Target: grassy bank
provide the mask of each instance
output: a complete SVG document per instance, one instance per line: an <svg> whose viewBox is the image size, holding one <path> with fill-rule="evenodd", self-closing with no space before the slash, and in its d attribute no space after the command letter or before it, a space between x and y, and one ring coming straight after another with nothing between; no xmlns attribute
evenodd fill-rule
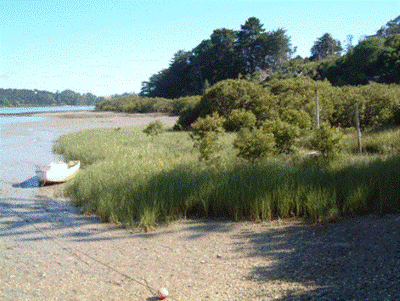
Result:
<svg viewBox="0 0 400 301"><path fill-rule="evenodd" d="M89 130L60 137L53 150L63 155L67 160L78 159L82 161L83 169L67 187L67 191L77 205L87 212L95 212L105 220L149 227L160 222L167 222L188 216L213 217L224 217L236 220L249 219L257 221L296 216L307 217L314 221L336 220L339 216L372 213L382 214L400 211L400 157L397 142L400 136L400 129L368 133L365 138L372 146L375 139L379 145L382 138L390 132L392 149L389 156L384 157L378 151L373 155L352 155L353 139L345 140L347 152L329 162L314 164L321 159L297 155L283 155L252 165L238 160L232 147L233 134L226 134L222 139L223 151L215 165L209 165L198 161L198 153L187 133L167 131L159 136L151 137L145 135L141 126L132 128Z"/></svg>

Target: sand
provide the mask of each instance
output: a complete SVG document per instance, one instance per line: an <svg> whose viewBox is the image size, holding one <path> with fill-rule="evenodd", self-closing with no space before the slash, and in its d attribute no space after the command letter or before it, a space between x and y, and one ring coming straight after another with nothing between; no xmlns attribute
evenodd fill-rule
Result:
<svg viewBox="0 0 400 301"><path fill-rule="evenodd" d="M83 216L62 193L62 185L39 188L34 177L35 164L46 164L58 158L50 152L53 141L62 134L89 128L126 126L146 123L157 118L165 122L176 122L174 117L91 112L45 113L46 121L6 125L1 128L0 231L0 300L156 300L156 290L165 286L170 294L167 300L400 300L400 215L394 215L347 218L334 224L314 225L299 218L260 223L219 220L182 220L146 233L138 229L124 229L120 225L103 223L95 216Z"/></svg>

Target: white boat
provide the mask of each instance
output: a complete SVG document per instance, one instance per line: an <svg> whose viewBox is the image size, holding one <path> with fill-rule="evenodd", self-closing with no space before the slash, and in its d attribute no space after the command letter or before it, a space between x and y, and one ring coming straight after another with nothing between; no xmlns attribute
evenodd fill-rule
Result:
<svg viewBox="0 0 400 301"><path fill-rule="evenodd" d="M36 175L39 182L41 186L50 183L61 183L67 181L71 179L79 172L80 166L80 161L70 161L66 163L64 162L53 162L47 166L36 166Z"/></svg>

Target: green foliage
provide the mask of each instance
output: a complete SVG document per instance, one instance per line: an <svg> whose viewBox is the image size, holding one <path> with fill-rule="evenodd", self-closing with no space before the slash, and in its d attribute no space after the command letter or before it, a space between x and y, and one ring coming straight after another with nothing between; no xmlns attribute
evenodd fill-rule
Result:
<svg viewBox="0 0 400 301"><path fill-rule="evenodd" d="M284 121L288 123L296 126L302 130L307 130L311 128L312 123L311 116L301 109L296 110L294 109L285 109L287 110L283 110L280 116L283 122Z"/></svg>
<svg viewBox="0 0 400 301"><path fill-rule="evenodd" d="M391 155L400 153L400 127L394 127L396 128L383 129L376 131L367 130L364 134L362 140L362 145L365 152L372 154ZM352 151L355 152L357 151L357 145L352 145Z"/></svg>
<svg viewBox="0 0 400 301"><path fill-rule="evenodd" d="M164 131L164 127L163 123L159 120L157 120L149 123L145 129L144 128L143 132L150 136L156 136L160 134Z"/></svg>
<svg viewBox="0 0 400 301"><path fill-rule="evenodd" d="M0 106L14 107L23 106L59 106L66 105L79 106L94 105L100 101L105 100L101 97L98 97L90 93L82 94L74 92L70 90L65 90L61 92L52 93L52 92L36 90L16 89L0 89Z"/></svg>
<svg viewBox="0 0 400 301"><path fill-rule="evenodd" d="M257 164L238 163L232 151L225 154L230 163L218 168L204 166L193 152L192 142L186 133L168 131L150 144L142 128L129 127L120 130L106 129L85 131L61 137L54 148L67 159L80 159L83 163L83 169L67 186L67 193L84 212L95 212L106 221L120 222L128 225L149 228L161 222L167 222L193 215L204 217L226 217L235 220L250 219L256 221L297 216L308 218L312 221L321 222L333 220L342 215L372 213L378 214L393 213L400 211L400 159L398 155L378 160L370 156L352 156L347 159L337 158L337 167L321 169L276 161L262 161ZM226 149L231 141L221 141ZM396 130L392 135L394 140L398 136Z"/></svg>
<svg viewBox="0 0 400 301"><path fill-rule="evenodd" d="M233 109L230 115L227 119L224 125L224 128L228 131L239 131L240 129L245 127L250 128L254 127L257 121L257 119L253 112L245 110L246 109Z"/></svg>
<svg viewBox="0 0 400 301"><path fill-rule="evenodd" d="M192 136L200 138L200 139L204 136L209 132L215 132L219 133L223 132L223 125L225 121L226 120L217 113L215 112L211 115L209 115L203 118L198 118L195 123L194 122L191 126L192 132Z"/></svg>
<svg viewBox="0 0 400 301"><path fill-rule="evenodd" d="M342 49L340 41L333 39L329 33L326 33L316 41L311 49L312 60L313 59L317 59L326 58L327 56L336 55L340 55L340 52L344 49Z"/></svg>
<svg viewBox="0 0 400 301"><path fill-rule="evenodd" d="M220 146L218 142L219 134L224 131L223 126L225 119L219 116L217 112L202 118L198 118L191 126L192 131L190 136L195 142L194 146L199 148L200 154L199 159L208 161L220 150Z"/></svg>
<svg viewBox="0 0 400 301"><path fill-rule="evenodd" d="M365 85L372 81L380 83L400 83L400 70L399 66L400 52L400 38L398 36L378 37L372 37L360 42L354 49L328 67L321 70L321 76L326 77L335 85L339 86L348 85Z"/></svg>
<svg viewBox="0 0 400 301"><path fill-rule="evenodd" d="M203 96L199 105L201 106L203 116L217 111L221 116L228 117L233 109L241 109L239 108L250 110L254 109L263 102L262 100L265 93L262 87L245 80L226 80L218 83L211 87L204 96Z"/></svg>
<svg viewBox="0 0 400 301"><path fill-rule="evenodd" d="M196 106L196 105L200 100L199 96L182 97L174 99L158 98L153 98L134 96L129 96L127 97L122 97L103 101L96 104L96 110L107 111L123 112L128 113L162 113L174 115L184 114L184 112Z"/></svg>
<svg viewBox="0 0 400 301"><path fill-rule="evenodd" d="M336 126L345 127L350 127L355 126L355 104L359 103L361 127L364 127L391 124L396 124L397 117L400 107L400 85L371 83L367 85L354 87L352 86L334 87L327 81L315 81L306 77L298 77L279 80L274 82L270 82L267 88L276 96L277 108L277 112L281 119L288 122L297 124L300 128L305 129L310 128L311 120L315 121L315 91L317 91L320 109L320 120L324 122L328 122Z"/></svg>
<svg viewBox="0 0 400 301"><path fill-rule="evenodd" d="M182 128L186 128L195 120L199 117L203 117L215 112L228 119L231 114L232 110L242 109L253 112L257 119L258 120L263 120L273 115L275 106L274 97L265 91L261 86L246 80L231 80L222 81L209 88L207 91L202 97L200 103L194 108L179 118L178 123Z"/></svg>
<svg viewBox="0 0 400 301"><path fill-rule="evenodd" d="M260 128L251 128L253 129L246 128L242 128L238 133L233 145L238 151L237 156L250 161L250 162L254 163L255 161L265 157L273 152L275 146L275 142L274 135L265 131L264 129Z"/></svg>
<svg viewBox="0 0 400 301"><path fill-rule="evenodd" d="M282 116L282 119L290 122L291 120L302 128L308 128L311 120L315 121L315 95L317 90L320 109L320 120L325 121L330 121L335 112L334 105L338 88L332 87L328 81L316 81L304 76L294 78L290 78L276 81L270 83L268 88L272 94L276 95L277 101L277 109L279 116ZM293 111L298 111L298 113L293 113Z"/></svg>
<svg viewBox="0 0 400 301"><path fill-rule="evenodd" d="M333 156L337 154L340 149L340 143L342 136L338 129L332 127L327 123L322 123L319 129L314 129L314 134L310 142L312 148L320 152L325 156Z"/></svg>
<svg viewBox="0 0 400 301"><path fill-rule="evenodd" d="M204 116L214 111L225 112L229 123L232 118L236 118L236 111L231 118L232 110L243 110L253 113L257 119L256 125L260 125L265 120L280 119L291 124L297 125L303 132L308 130L315 121L315 94L317 90L320 109L320 122L330 122L333 126L348 127L355 126L355 104L359 104L361 127L365 127L389 124L399 124L400 108L400 86L395 84L380 84L372 82L365 86L351 87L353 86L334 87L327 81L316 81L304 76L270 81L265 89L260 88L259 85L243 80L228 80L219 83L210 88L197 105L185 111L180 117L178 123L181 128L186 129L200 116Z"/></svg>
<svg viewBox="0 0 400 301"><path fill-rule="evenodd" d="M296 145L298 141L300 134L300 128L295 124L289 123L280 119L276 119L272 121L268 121L264 122L263 127L266 130L272 133L275 139L276 146L277 150L281 153L290 153L296 150Z"/></svg>
<svg viewBox="0 0 400 301"><path fill-rule="evenodd" d="M241 70L244 75L253 73L258 69L275 69L283 63L288 60L292 52L290 41L290 37L287 36L285 30L281 28L270 32L265 32L259 19L253 17L248 19L237 34L237 45L239 56L241 60Z"/></svg>
<svg viewBox="0 0 400 301"><path fill-rule="evenodd" d="M387 37L387 36L400 34L400 15L394 19L390 21L384 26L379 30L377 32L378 35L381 36Z"/></svg>
<svg viewBox="0 0 400 301"><path fill-rule="evenodd" d="M201 41L192 51L179 51L174 55L168 68L160 71L152 76L142 84L141 96L154 97L175 98L190 95L200 95L205 92L208 84L213 85L223 80L237 78L240 74L245 75L250 74L260 69L275 69L288 60L293 51L291 47L290 40L284 29L280 28L266 33L259 19L251 17L241 27L239 31L224 28L214 30L209 39Z"/></svg>
<svg viewBox="0 0 400 301"><path fill-rule="evenodd" d="M338 90L336 99L334 103L334 109L335 111L331 119L331 123L343 127L350 127L355 125L355 104L359 105L360 124L362 128L373 126L378 126L388 124L396 124L396 114L400 107L400 86L393 84L388 85L386 84L370 83L369 85L356 87L346 86Z"/></svg>

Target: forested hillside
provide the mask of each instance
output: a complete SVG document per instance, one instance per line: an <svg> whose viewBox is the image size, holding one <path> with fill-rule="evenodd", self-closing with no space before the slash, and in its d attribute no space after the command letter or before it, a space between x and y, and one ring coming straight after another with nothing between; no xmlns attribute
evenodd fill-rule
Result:
<svg viewBox="0 0 400 301"><path fill-rule="evenodd" d="M98 97L90 93L83 94L77 93L70 90L65 90L61 92L51 93L53 92L35 90L19 89L0 89L0 107L11 107L34 106L56 106L69 105L73 106L88 105L94 105L99 102L105 99L102 97Z"/></svg>
<svg viewBox="0 0 400 301"><path fill-rule="evenodd" d="M400 15L378 30L375 35L366 37L353 47L353 37L349 34L347 44L343 47L340 41L336 40L328 33L317 39L310 50L312 55L308 58L294 57L296 47L290 44L290 38L284 29L280 28L267 32L260 20L254 17L248 19L239 31L224 28L214 30L209 39L201 41L199 45L190 51L179 50L172 59L169 67L151 76L149 80L142 84L141 96L153 97L176 98L191 95L200 95L207 88L222 80L249 76L258 77L261 82L276 79L306 75L315 80L328 79L334 86L355 85L364 85L372 81L379 83L400 83Z"/></svg>

